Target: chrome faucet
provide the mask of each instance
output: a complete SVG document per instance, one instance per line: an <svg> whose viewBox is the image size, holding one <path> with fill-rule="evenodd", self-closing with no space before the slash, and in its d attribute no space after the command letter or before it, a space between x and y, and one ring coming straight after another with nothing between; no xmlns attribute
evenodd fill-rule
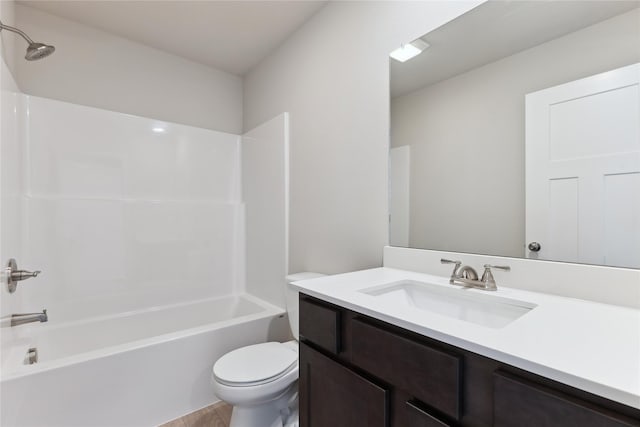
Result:
<svg viewBox="0 0 640 427"><path fill-rule="evenodd" d="M47 322L48 320L47 310L45 309L40 313L36 313L14 314L11 317L11 327L29 323L36 322Z"/></svg>
<svg viewBox="0 0 640 427"><path fill-rule="evenodd" d="M441 259L441 263L446 264L455 264L454 268L449 281L450 284L459 284L490 291L494 291L497 290L495 279L491 271L491 268L495 268L510 272L510 266L495 266L487 264L483 265L485 269L481 279L478 279L478 274L471 266L463 265L461 261L444 259Z"/></svg>
<svg viewBox="0 0 640 427"><path fill-rule="evenodd" d="M476 271L471 267L466 265L462 265L462 261L457 261L445 259L441 259L441 263L446 264L455 264L454 269L451 275L449 283L453 285L456 280L463 279L478 280L478 275Z"/></svg>

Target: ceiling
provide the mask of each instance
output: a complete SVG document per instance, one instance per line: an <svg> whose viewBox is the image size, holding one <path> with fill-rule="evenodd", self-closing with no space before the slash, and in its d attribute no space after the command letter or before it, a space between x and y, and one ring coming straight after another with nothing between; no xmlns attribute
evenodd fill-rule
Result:
<svg viewBox="0 0 640 427"><path fill-rule="evenodd" d="M327 1L202 1L180 0L148 1L126 1L78 0L68 1L48 0L44 1L18 0L19 4L31 7L80 23L103 30L112 34L221 70L237 75L243 75L256 65L322 7Z"/></svg>
<svg viewBox="0 0 640 427"><path fill-rule="evenodd" d="M562 36L639 7L640 1L593 0L589 1L545 1L535 0L511 1L488 1L456 19L422 37L430 46L418 56L404 63L390 59L391 86L391 97L404 95L415 90L460 74Z"/></svg>

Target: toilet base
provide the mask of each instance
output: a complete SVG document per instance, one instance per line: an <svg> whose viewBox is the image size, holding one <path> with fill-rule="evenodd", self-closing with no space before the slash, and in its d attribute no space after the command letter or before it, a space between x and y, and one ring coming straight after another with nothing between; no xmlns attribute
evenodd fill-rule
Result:
<svg viewBox="0 0 640 427"><path fill-rule="evenodd" d="M233 407L230 423L229 427L297 427L298 423L297 417L298 405L297 380L277 399L262 404L254 405L237 405Z"/></svg>

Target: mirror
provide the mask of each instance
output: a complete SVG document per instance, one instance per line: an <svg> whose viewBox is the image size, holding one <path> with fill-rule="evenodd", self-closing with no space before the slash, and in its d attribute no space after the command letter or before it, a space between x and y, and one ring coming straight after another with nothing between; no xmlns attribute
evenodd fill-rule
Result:
<svg viewBox="0 0 640 427"><path fill-rule="evenodd" d="M402 63L390 57L391 95L390 187L390 244L394 246L640 268L640 25L640 1L489 1L426 35L415 44L424 50L418 55Z"/></svg>

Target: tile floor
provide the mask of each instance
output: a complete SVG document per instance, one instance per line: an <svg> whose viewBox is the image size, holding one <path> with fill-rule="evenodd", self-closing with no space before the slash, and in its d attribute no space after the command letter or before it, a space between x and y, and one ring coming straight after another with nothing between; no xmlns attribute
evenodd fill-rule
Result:
<svg viewBox="0 0 640 427"><path fill-rule="evenodd" d="M164 424L159 427L228 427L230 422L232 406L224 402L220 402Z"/></svg>

